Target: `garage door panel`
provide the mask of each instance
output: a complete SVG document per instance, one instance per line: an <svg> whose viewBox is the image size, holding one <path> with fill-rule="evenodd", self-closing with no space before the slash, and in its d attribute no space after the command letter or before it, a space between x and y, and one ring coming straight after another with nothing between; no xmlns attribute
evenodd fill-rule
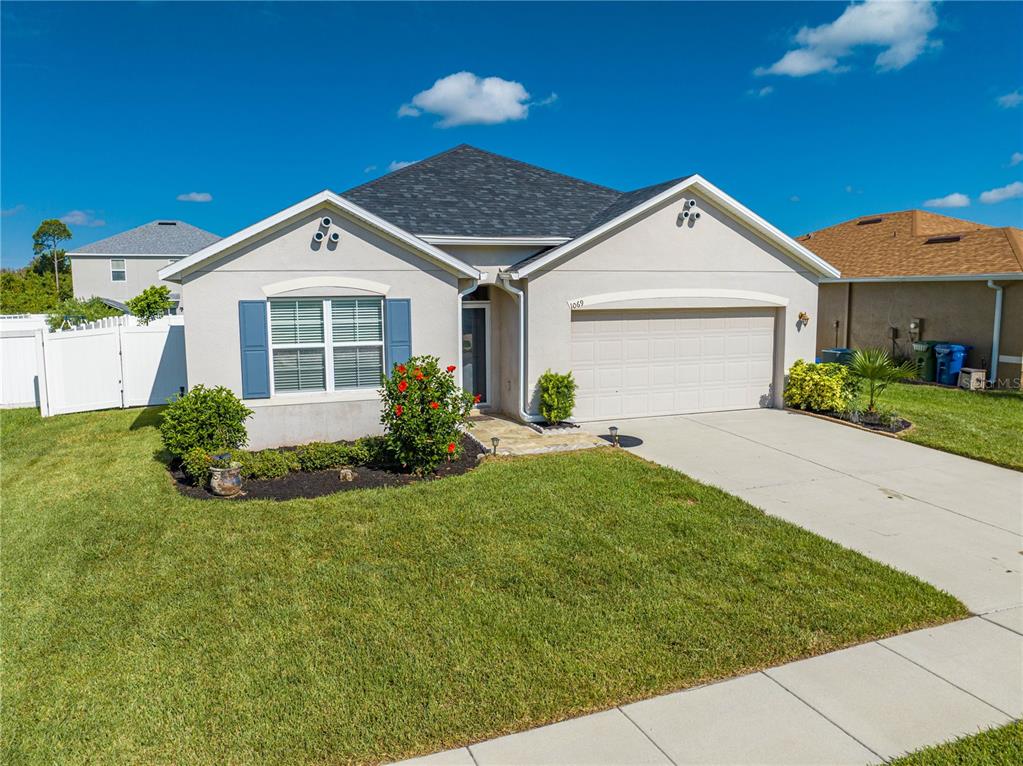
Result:
<svg viewBox="0 0 1023 766"><path fill-rule="evenodd" d="M576 415L579 419L643 416L762 406L770 390L773 368L774 310L729 310L647 311L577 311L572 320L572 364L578 387Z"/></svg>

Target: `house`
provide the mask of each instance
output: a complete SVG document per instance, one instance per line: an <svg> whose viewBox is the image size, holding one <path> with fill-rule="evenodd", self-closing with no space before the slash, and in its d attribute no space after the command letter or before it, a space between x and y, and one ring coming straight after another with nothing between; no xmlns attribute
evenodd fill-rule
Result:
<svg viewBox="0 0 1023 766"><path fill-rule="evenodd" d="M822 277L839 277L839 271L696 174L625 193L467 146L462 145L340 194L323 191L160 269L159 278L179 285L185 309L188 384L225 385L236 391L255 412L248 429L253 448L352 437L380 431L378 385L381 373L411 355L430 354L455 367L464 387L481 398L481 407L525 421L538 421L536 380L545 370L572 371L579 385L575 418L584 421L779 405L786 367L814 354L817 284Z"/></svg>
<svg viewBox="0 0 1023 766"><path fill-rule="evenodd" d="M919 325L919 339L946 341L968 345L967 366L988 369L991 381L1018 387L1023 349L1023 231L1013 227L998 228L920 210L912 210L859 217L797 238L801 244L841 270L841 276L821 279L817 327L817 351L829 347L883 347L904 358L912 353L913 323ZM990 360L998 358L997 368Z"/></svg>
<svg viewBox="0 0 1023 766"><path fill-rule="evenodd" d="M112 306L123 309L125 302L150 286L163 284L172 289L172 299L179 302L178 285L161 281L158 275L159 270L219 240L217 236L182 221L172 220L157 220L82 247L68 254L71 263L75 297L82 299L99 296Z"/></svg>

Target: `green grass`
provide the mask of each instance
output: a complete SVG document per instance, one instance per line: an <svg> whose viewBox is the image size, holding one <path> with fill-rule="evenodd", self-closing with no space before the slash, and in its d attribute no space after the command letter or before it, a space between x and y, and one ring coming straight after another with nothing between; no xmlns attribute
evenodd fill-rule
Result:
<svg viewBox="0 0 1023 766"><path fill-rule="evenodd" d="M897 384L888 388L880 400L916 426L900 437L908 441L1018 470L1023 470L1023 392L1014 390L974 392L923 385Z"/></svg>
<svg viewBox="0 0 1023 766"><path fill-rule="evenodd" d="M189 500L176 493L155 454L160 446L153 411L111 411L41 419L31 410L0 412L2 460L2 760L6 763L333 763L385 760L449 747L966 615L965 607L946 593L778 520L725 493L620 451L600 450L488 462L467 475L402 488L361 491L280 503Z"/></svg>
<svg viewBox="0 0 1023 766"><path fill-rule="evenodd" d="M1017 721L1005 726L983 732L944 744L922 750L892 761L890 766L1019 766L1023 761L1023 722Z"/></svg>

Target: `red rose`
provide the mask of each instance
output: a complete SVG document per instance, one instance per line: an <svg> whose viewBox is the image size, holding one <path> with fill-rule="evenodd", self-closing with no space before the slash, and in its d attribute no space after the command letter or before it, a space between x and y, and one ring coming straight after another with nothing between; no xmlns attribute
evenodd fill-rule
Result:
<svg viewBox="0 0 1023 766"><path fill-rule="evenodd" d="M450 365L446 368L448 373L453 373L456 369L455 365Z"/></svg>
<svg viewBox="0 0 1023 766"><path fill-rule="evenodd" d="M435 401L431 402L429 406L433 409L438 409L439 407L439 403Z"/></svg>
<svg viewBox="0 0 1023 766"><path fill-rule="evenodd" d="M455 449L456 448L454 443L453 442L448 444L448 452L449 454L454 453Z"/></svg>
<svg viewBox="0 0 1023 766"><path fill-rule="evenodd" d="M399 373L400 374L404 375L406 373L407 369L405 365L398 365L397 369Z"/></svg>
<svg viewBox="0 0 1023 766"><path fill-rule="evenodd" d="M474 397L474 401L475 403L479 403L481 400L481 396L480 394L476 394Z"/></svg>
<svg viewBox="0 0 1023 766"><path fill-rule="evenodd" d="M401 405L397 405L394 410L396 416L400 417L403 413L403 406Z"/></svg>
<svg viewBox="0 0 1023 766"><path fill-rule="evenodd" d="M401 380L398 384L397 388L400 392L404 392L408 389L408 384L406 380Z"/></svg>

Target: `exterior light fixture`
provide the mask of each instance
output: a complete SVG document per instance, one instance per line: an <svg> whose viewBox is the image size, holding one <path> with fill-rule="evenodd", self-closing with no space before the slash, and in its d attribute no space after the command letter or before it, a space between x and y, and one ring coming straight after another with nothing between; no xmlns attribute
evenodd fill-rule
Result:
<svg viewBox="0 0 1023 766"><path fill-rule="evenodd" d="M611 438L613 447L619 447L619 436L618 434L619 430L617 426L610 426L609 431Z"/></svg>
<svg viewBox="0 0 1023 766"><path fill-rule="evenodd" d="M495 455L497 454L498 445L500 441L499 437L493 436L491 439L493 449L492 454Z"/></svg>

